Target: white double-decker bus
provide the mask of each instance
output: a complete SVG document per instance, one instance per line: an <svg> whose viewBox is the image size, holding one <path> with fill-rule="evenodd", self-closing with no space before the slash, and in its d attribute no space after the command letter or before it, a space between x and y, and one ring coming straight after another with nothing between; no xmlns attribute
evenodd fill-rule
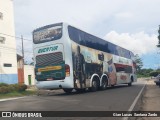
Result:
<svg viewBox="0 0 160 120"><path fill-rule="evenodd" d="M33 31L33 37L34 57L36 82L36 86L40 89L51 89L49 90L58 89L62 89L69 94L74 89L78 91L82 91L88 88L92 91L96 91L99 89L105 90L108 87L120 84L128 84L130 87L132 84L132 82L136 81L135 69L134 56L132 52L112 43L97 37L74 27L65 23L56 23L58 24L53 24L41 27Z"/></svg>

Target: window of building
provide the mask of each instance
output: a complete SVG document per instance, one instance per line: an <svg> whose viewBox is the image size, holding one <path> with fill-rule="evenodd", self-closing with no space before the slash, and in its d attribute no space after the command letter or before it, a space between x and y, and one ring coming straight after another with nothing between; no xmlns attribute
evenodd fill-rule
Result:
<svg viewBox="0 0 160 120"><path fill-rule="evenodd" d="M5 44L5 39L7 38L3 37L0 36L0 42L1 44Z"/></svg>
<svg viewBox="0 0 160 120"><path fill-rule="evenodd" d="M12 67L12 64L6 63L4 63L4 67Z"/></svg>
<svg viewBox="0 0 160 120"><path fill-rule="evenodd" d="M0 12L0 19L3 20L3 14L4 13Z"/></svg>

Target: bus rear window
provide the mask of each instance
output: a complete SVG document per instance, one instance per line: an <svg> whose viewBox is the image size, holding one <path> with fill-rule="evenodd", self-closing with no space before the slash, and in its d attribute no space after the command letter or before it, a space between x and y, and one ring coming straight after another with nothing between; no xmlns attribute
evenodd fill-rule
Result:
<svg viewBox="0 0 160 120"><path fill-rule="evenodd" d="M33 32L33 41L35 44L40 43L46 42L59 39L62 37L62 25L49 25L51 26L46 26L38 29L34 31Z"/></svg>

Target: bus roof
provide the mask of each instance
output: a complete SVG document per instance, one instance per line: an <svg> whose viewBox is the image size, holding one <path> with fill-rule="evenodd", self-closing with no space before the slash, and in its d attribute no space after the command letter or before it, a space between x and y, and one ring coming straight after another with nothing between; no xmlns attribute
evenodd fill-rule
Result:
<svg viewBox="0 0 160 120"><path fill-rule="evenodd" d="M75 26L64 22L58 22L60 23L51 24L40 27L34 30L33 29L33 33L47 28L56 26L60 26L64 24L68 25L66 26L71 26L75 28L80 30L81 31L82 31L90 35L98 38L102 40L103 41L105 41L113 45L120 47L120 48L130 52L130 53L134 55L132 51L126 49L120 46L110 42L108 40L104 39L101 38L91 34L85 31L84 31L77 27L74 27Z"/></svg>
<svg viewBox="0 0 160 120"><path fill-rule="evenodd" d="M60 26L64 23L60 22L60 23L51 24L40 27L32 31L35 32L36 32L47 28L56 26Z"/></svg>

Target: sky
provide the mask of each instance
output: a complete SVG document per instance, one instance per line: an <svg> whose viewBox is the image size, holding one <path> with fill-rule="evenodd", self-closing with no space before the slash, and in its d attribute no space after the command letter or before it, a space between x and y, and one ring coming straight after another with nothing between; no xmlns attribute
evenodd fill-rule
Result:
<svg viewBox="0 0 160 120"><path fill-rule="evenodd" d="M23 37L28 40L24 40L25 56L26 61L30 61L32 57L32 31L37 28L46 25L61 22L66 22L87 32L97 36L134 52L134 54L138 54L141 58L143 62L143 68L151 68L155 69L160 67L160 49L156 48L156 46L158 43L158 39L157 39L160 22L160 0L13 0L14 4L15 25L16 35L17 36L23 35ZM21 41L17 39L17 48L20 53L21 50Z"/></svg>

